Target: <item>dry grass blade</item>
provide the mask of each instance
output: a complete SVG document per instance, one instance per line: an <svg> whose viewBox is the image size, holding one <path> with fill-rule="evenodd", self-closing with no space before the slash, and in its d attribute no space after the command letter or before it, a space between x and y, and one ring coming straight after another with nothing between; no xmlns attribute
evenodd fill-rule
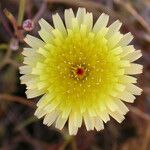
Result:
<svg viewBox="0 0 150 150"><path fill-rule="evenodd" d="M36 108L35 103L32 102L27 100L28 99L26 99L22 97L14 96L6 94L0 94L0 100L6 100L7 101L20 103L24 105L26 105L33 108Z"/></svg>
<svg viewBox="0 0 150 150"><path fill-rule="evenodd" d="M72 0L74 1L68 0L46 0L46 2L53 3L61 3L69 5L72 5L78 7L84 7L88 9L94 11L92 12L102 11L108 14L113 17L117 17L117 14L112 10L103 5L104 4L93 2L95 1L85 0L87 1L81 0Z"/></svg>
<svg viewBox="0 0 150 150"><path fill-rule="evenodd" d="M131 112L143 119L149 121L150 121L150 116L147 114L143 112L139 109L133 106L128 106Z"/></svg>
<svg viewBox="0 0 150 150"><path fill-rule="evenodd" d="M36 24L41 17L44 13L46 10L47 6L47 2L45 1L44 0L39 10L33 19L34 23Z"/></svg>
<svg viewBox="0 0 150 150"><path fill-rule="evenodd" d="M148 150L150 145L150 120L147 125L147 126L144 137L143 138L143 143L141 147L141 150Z"/></svg>
<svg viewBox="0 0 150 150"><path fill-rule="evenodd" d="M144 29L150 33L150 27L148 23L144 20L142 16L140 16L136 10L135 10L131 4L120 0L114 0L114 2L127 10L130 14L134 16L134 17Z"/></svg>

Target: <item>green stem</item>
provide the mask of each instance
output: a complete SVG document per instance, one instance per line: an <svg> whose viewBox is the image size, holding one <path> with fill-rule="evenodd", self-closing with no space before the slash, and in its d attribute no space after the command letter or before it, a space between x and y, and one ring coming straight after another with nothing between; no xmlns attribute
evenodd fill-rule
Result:
<svg viewBox="0 0 150 150"><path fill-rule="evenodd" d="M69 137L66 139L65 139L64 143L62 145L59 149L60 150L65 150L68 145L71 141L71 138Z"/></svg>
<svg viewBox="0 0 150 150"><path fill-rule="evenodd" d="M77 150L77 145L76 144L75 137L72 137L72 143L71 141L72 150Z"/></svg>
<svg viewBox="0 0 150 150"><path fill-rule="evenodd" d="M28 118L24 121L19 124L15 129L17 130L21 130L30 124L35 122L39 120L38 119L36 117L32 116Z"/></svg>
<svg viewBox="0 0 150 150"><path fill-rule="evenodd" d="M71 147L71 150L77 150L77 145L76 144L75 137L69 135L68 137L68 134L65 138L65 140L63 144L60 148L59 150L65 150L68 145L72 146Z"/></svg>
<svg viewBox="0 0 150 150"><path fill-rule="evenodd" d="M20 0L19 5L19 10L17 24L20 26L21 25L23 20L25 9L25 0Z"/></svg>
<svg viewBox="0 0 150 150"><path fill-rule="evenodd" d="M0 50L4 50L8 48L8 45L6 44L2 44L4 43L0 44Z"/></svg>

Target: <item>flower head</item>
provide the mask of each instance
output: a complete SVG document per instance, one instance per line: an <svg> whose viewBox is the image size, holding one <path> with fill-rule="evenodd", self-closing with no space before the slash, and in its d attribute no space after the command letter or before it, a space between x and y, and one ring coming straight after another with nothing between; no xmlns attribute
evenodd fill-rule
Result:
<svg viewBox="0 0 150 150"><path fill-rule="evenodd" d="M132 62L141 57L141 50L135 50L132 45L128 45L133 38L131 33L121 34L119 30L122 24L118 20L109 26L108 25L109 16L103 13L93 26L93 14L88 12L83 8L79 8L75 16L72 9L66 9L64 15L65 21L65 25L58 14L53 15L54 28L42 18L39 22L41 29L39 33L42 40L39 39L30 35L26 35L25 42L32 48L24 48L23 54L24 56L24 66L20 67L21 74L25 74L21 78L21 82L27 85L27 89L26 93L28 98L32 98L43 95L37 104L37 108L35 115L39 118L44 117L43 123L49 126L55 122L56 128L62 129L68 120L69 133L75 135L84 120L87 130L93 130L94 128L99 131L104 128L103 122L106 122L110 120L110 116L117 120L120 124L124 118L124 116L128 111L128 109L122 101L132 103L136 97L133 95L140 95L142 90L134 84L137 82L136 78L131 76L132 75L142 73L142 66Z"/></svg>

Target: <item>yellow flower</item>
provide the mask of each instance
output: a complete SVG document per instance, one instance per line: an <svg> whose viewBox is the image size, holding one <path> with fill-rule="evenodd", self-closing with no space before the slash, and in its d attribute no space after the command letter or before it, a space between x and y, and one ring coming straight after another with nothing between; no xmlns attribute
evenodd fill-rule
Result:
<svg viewBox="0 0 150 150"><path fill-rule="evenodd" d="M83 8L79 8L75 16L71 8L64 11L65 25L58 14L52 15L54 26L53 27L42 18L39 22L41 29L39 33L42 40L39 39L30 35L26 35L25 42L32 48L24 48L23 54L24 56L24 66L20 67L20 73L24 74L21 78L21 83L27 85L27 89L26 93L28 98L32 98L43 95L37 104L37 108L35 115L39 118L44 117L43 123L49 126L55 122L55 128L62 129L67 121L68 121L69 134L73 135L77 134L78 128L81 127L83 120L84 120L87 131L96 129L98 131L104 128L103 124L110 120L110 116L117 120L119 123L123 121L124 117L128 110L123 101L131 103L135 100L135 95L140 95L142 90L138 87L134 85L137 81L135 77L129 76L142 73L142 66L132 62L141 57L141 51L135 49L132 45L128 45L134 37L129 33L122 35L119 30L122 24L118 20L109 26L107 26L109 18L109 16L103 13L93 26L93 14L88 12Z"/></svg>

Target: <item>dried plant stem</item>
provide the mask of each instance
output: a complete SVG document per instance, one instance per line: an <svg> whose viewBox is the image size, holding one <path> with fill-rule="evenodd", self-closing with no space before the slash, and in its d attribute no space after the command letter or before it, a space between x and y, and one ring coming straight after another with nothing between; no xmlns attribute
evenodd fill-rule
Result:
<svg viewBox="0 0 150 150"><path fill-rule="evenodd" d="M3 60L2 61L0 65L0 71L7 63L8 65L8 60L9 60L12 52L10 48L8 48Z"/></svg>
<svg viewBox="0 0 150 150"><path fill-rule="evenodd" d="M147 32L148 30L148 33L146 37L145 34L141 35L140 32L135 32L135 30L132 24L129 26L128 22L126 22L126 18L125 18L118 13L111 9L103 5L103 4L88 0L84 1L86 0L72 0L74 1L68 0L44 0L50 3L62 3L64 4L73 6L78 7L84 7L88 9L88 10L93 12L95 16L99 17L99 12L103 12L107 14L109 14L109 16L115 20L119 19L124 25L130 29L130 31L136 35L135 38L141 38L141 37L145 39L145 40L149 42L150 41L149 38L150 29L148 23L137 13L133 7L130 8L132 8L131 10L128 6L128 9L132 12L130 12L135 18L143 27ZM118 0L114 0L114 1L117 5ZM122 4L123 6L121 7L126 7ZM121 3L124 3L122 0Z"/></svg>
<svg viewBox="0 0 150 150"><path fill-rule="evenodd" d="M21 25L23 20L25 9L25 5L26 1L24 0L20 0L19 5L19 10L17 23L20 27Z"/></svg>
<svg viewBox="0 0 150 150"><path fill-rule="evenodd" d="M17 69L22 65L17 62L11 59L8 59L7 63L11 65L15 68Z"/></svg>
<svg viewBox="0 0 150 150"><path fill-rule="evenodd" d="M72 137L71 146L72 146L72 150L77 150L77 147L76 142L74 137Z"/></svg>
<svg viewBox="0 0 150 150"><path fill-rule="evenodd" d="M13 37L14 36L9 26L7 20L6 22L6 18L5 18L1 9L1 4L0 6L0 21L1 21L3 26L6 31L10 36L11 37Z"/></svg>
<svg viewBox="0 0 150 150"><path fill-rule="evenodd" d="M131 4L120 0L114 0L115 3L123 7L133 16L134 16L134 17L145 30L149 32L150 35L150 27L148 23L144 20L142 16L139 15L137 11L133 8Z"/></svg>
<svg viewBox="0 0 150 150"><path fill-rule="evenodd" d="M69 5L73 5L77 7L84 7L90 10L93 10L93 12L103 11L104 12L115 18L118 17L116 13L110 9L106 7L100 3L97 3L93 1L87 0L86 1L82 0L72 0L74 1L68 0L46 0L47 2L52 3L63 3Z"/></svg>
<svg viewBox="0 0 150 150"><path fill-rule="evenodd" d="M17 27L17 23L15 18L13 14L5 8L4 11L5 16L6 16L13 26L13 27L15 31L18 30Z"/></svg>
<svg viewBox="0 0 150 150"><path fill-rule="evenodd" d="M66 140L65 140L63 144L59 149L60 150L65 150L65 149L68 145L70 143L71 139L70 138Z"/></svg>
<svg viewBox="0 0 150 150"><path fill-rule="evenodd" d="M22 30L19 30L17 23L17 22L14 16L11 12L6 9L4 9L4 13L8 19L11 23L14 29L14 32L17 37L20 41L23 41L24 37L23 32Z"/></svg>
<svg viewBox="0 0 150 150"><path fill-rule="evenodd" d="M44 13L47 7L47 2L45 1L44 0L39 10L35 16L34 15L33 22L36 24L41 17Z"/></svg>
<svg viewBox="0 0 150 150"><path fill-rule="evenodd" d="M150 116L147 114L143 112L139 109L133 106L129 106L128 104L128 106L131 112L143 119L147 121L150 121Z"/></svg>
<svg viewBox="0 0 150 150"><path fill-rule="evenodd" d="M143 87L143 91L146 93L150 93L150 87ZM149 59L149 58L148 57L148 59Z"/></svg>
<svg viewBox="0 0 150 150"><path fill-rule="evenodd" d="M8 48L8 44L3 43L5 44L1 43L0 46L0 50L5 49L7 49Z"/></svg>
<svg viewBox="0 0 150 150"><path fill-rule="evenodd" d="M115 20L120 19L118 20L122 20L120 21L124 23L125 26L127 24L124 18L120 15L111 9L103 5L103 4L88 0L84 1L86 0L72 0L74 1L68 0L44 0L50 3L61 3L74 6L77 7L84 7L90 11L92 11L93 12L95 16L99 17L99 12L103 12L107 14L113 18Z"/></svg>
<svg viewBox="0 0 150 150"><path fill-rule="evenodd" d="M25 105L29 106L29 107L33 108L37 107L34 105L36 104L32 102L27 100L27 99L17 96L10 95L6 94L0 94L0 100L5 100L3 101L7 100L5 101L15 102Z"/></svg>
<svg viewBox="0 0 150 150"><path fill-rule="evenodd" d="M68 145L71 144L72 150L77 150L76 144L75 140L73 136L69 136L68 138L68 135L65 139L65 140L63 144L60 148L59 150L65 150Z"/></svg>
<svg viewBox="0 0 150 150"><path fill-rule="evenodd" d="M0 70L3 69L4 66L8 64L12 65L13 66L14 66L17 70L20 66L21 65L12 59L11 58L12 51L10 47L11 46L5 45L0 45L0 49L3 48L7 48L7 51L3 59L0 64Z"/></svg>
<svg viewBox="0 0 150 150"><path fill-rule="evenodd" d="M37 117L33 116L32 116L28 118L23 121L18 125L15 127L15 130L19 130L17 131L21 130L30 124L35 122L39 120Z"/></svg>
<svg viewBox="0 0 150 150"><path fill-rule="evenodd" d="M148 150L150 145L150 120L147 125L147 126L144 137L143 138L143 143L141 147L141 150Z"/></svg>

